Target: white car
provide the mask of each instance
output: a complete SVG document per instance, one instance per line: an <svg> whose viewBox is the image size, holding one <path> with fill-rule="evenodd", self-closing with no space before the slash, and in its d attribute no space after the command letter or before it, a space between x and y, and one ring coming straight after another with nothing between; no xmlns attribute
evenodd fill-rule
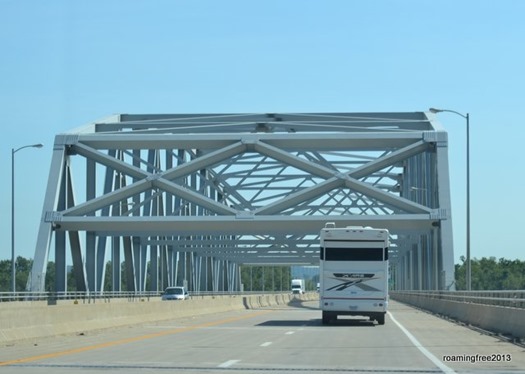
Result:
<svg viewBox="0 0 525 374"><path fill-rule="evenodd" d="M184 300L188 298L189 294L187 290L183 287L167 287L162 295L162 300Z"/></svg>

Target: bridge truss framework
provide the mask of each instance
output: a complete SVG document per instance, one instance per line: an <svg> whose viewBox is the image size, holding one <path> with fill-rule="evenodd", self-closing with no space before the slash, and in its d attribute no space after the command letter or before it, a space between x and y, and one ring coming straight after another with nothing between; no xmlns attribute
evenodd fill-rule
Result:
<svg viewBox="0 0 525 374"><path fill-rule="evenodd" d="M451 289L454 283L454 274L447 135L430 112L404 112L400 113L149 114L117 115L56 136L32 271L27 285L31 291L43 291L47 262L54 256L57 293L67 290L67 262L72 261L76 288L80 291L103 291L107 260L111 260L111 291L120 291L124 278L128 291L162 290L165 286L186 284L193 291L240 291L240 266L253 264L266 265L317 265L319 257L319 232L326 222L334 222L338 226L367 226L389 228L391 235L390 259L392 287L396 289Z"/></svg>

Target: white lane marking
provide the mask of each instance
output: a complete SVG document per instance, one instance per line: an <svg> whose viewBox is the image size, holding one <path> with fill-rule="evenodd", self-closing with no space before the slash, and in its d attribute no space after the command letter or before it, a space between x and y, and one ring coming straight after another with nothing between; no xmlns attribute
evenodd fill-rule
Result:
<svg viewBox="0 0 525 374"><path fill-rule="evenodd" d="M294 334L294 331L289 331L284 334L288 335Z"/></svg>
<svg viewBox="0 0 525 374"><path fill-rule="evenodd" d="M421 344L408 330L395 319L390 311L387 312L391 319L405 334L414 345L430 360L444 373L448 373L452 374L457 373L453 369L447 366L436 357Z"/></svg>
<svg viewBox="0 0 525 374"><path fill-rule="evenodd" d="M229 360L217 366L220 368L226 368L230 367L235 364L241 361L239 360Z"/></svg>
<svg viewBox="0 0 525 374"><path fill-rule="evenodd" d="M266 347L272 344L272 342L266 342L260 345L262 347Z"/></svg>

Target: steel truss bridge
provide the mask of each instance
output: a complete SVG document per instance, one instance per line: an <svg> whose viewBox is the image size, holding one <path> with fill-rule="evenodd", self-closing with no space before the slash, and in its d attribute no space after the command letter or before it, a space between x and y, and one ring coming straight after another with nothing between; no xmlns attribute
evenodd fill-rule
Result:
<svg viewBox="0 0 525 374"><path fill-rule="evenodd" d="M128 291L156 291L170 285L187 285L191 291L239 291L241 287L239 267L247 265L317 265L319 257L319 231L329 221L339 226L366 226L389 228L391 235L390 259L393 289L453 289L454 275L447 134L430 112L400 112L395 113L279 113L257 114L120 114L56 136L31 275L28 281L28 290L43 291L47 263L54 258L57 293L67 290L67 262L72 261L76 290L102 292L107 262L111 261L112 291L120 291L125 278Z"/></svg>

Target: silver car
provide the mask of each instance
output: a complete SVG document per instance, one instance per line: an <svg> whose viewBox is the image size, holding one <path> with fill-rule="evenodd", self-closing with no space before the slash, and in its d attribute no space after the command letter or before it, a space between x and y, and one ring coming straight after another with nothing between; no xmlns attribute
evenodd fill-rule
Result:
<svg viewBox="0 0 525 374"><path fill-rule="evenodd" d="M162 300L184 300L188 298L189 294L187 290L183 287L167 287L162 295Z"/></svg>

